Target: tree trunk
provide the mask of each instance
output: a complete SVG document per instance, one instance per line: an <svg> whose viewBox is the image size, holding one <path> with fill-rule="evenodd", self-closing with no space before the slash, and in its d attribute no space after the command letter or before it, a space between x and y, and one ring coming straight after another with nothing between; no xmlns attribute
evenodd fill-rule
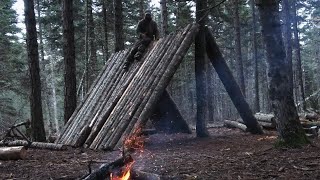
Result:
<svg viewBox="0 0 320 180"><path fill-rule="evenodd" d="M260 18L262 29L262 33L264 41L266 45L267 57L269 68L268 76L270 77L270 81L269 94L272 105L273 110L275 115L277 124L277 128L279 135L280 140L285 144L282 145L289 146L299 146L308 142L308 140L301 125L296 108L294 104L292 89L290 86L288 74L289 69L283 44L279 14L279 2L276 0L264 1L260 0L256 0L257 5L260 13Z"/></svg>
<svg viewBox="0 0 320 180"><path fill-rule="evenodd" d="M224 86L232 101L235 106L248 129L247 130L252 133L255 134L262 134L263 132L257 121L253 115L253 114L240 89L239 85L236 82L220 51L211 32L207 29L205 30L206 37L207 53L210 60L218 75Z"/></svg>
<svg viewBox="0 0 320 180"><path fill-rule="evenodd" d="M109 52L108 54L109 49L108 44L108 30L107 17L107 13L106 0L102 0L102 6L103 22L104 38L104 51L105 57L105 61L106 63L109 57Z"/></svg>
<svg viewBox="0 0 320 180"><path fill-rule="evenodd" d="M124 41L123 24L123 11L122 0L114 0L114 14L115 18L114 22L115 28L115 52L119 51L124 49Z"/></svg>
<svg viewBox="0 0 320 180"><path fill-rule="evenodd" d="M98 73L97 62L97 57L96 53L97 49L95 43L94 21L93 16L93 5L92 0L88 0L87 7L88 12L87 12L89 16L88 17L88 22L89 40L89 44L90 48L89 55L89 60L90 58L88 65L89 65L88 78L89 79L88 84L89 82L88 86L89 88L95 79Z"/></svg>
<svg viewBox="0 0 320 180"><path fill-rule="evenodd" d="M168 33L168 15L167 4L167 0L160 0L161 10L161 29L162 35L167 35Z"/></svg>
<svg viewBox="0 0 320 180"><path fill-rule="evenodd" d="M144 13L145 15L144 10L144 0L139 0L139 15L142 20L144 17Z"/></svg>
<svg viewBox="0 0 320 180"><path fill-rule="evenodd" d="M240 0L234 0L234 18L235 36L235 45L236 53L237 67L237 71L238 83L244 96L246 96L245 89L244 75L243 68L242 56L241 47L241 30L240 25L239 10L239 6Z"/></svg>
<svg viewBox="0 0 320 180"><path fill-rule="evenodd" d="M195 38L195 69L197 97L197 107L196 128L196 132L198 137L207 137L208 133L206 127L206 120L208 111L207 92L207 81L206 77L207 69L206 59L205 44L206 43L204 29L207 18L205 16L206 12L202 10L207 7L207 1L201 0L196 0L196 20L199 24L199 31Z"/></svg>
<svg viewBox="0 0 320 180"><path fill-rule="evenodd" d="M252 19L252 35L253 33L252 40L253 50L254 68L254 83L255 93L254 106L255 112L260 112L260 105L259 88L259 74L258 57L257 59L258 51L257 43L256 26L257 22L256 15L256 11L254 1L255 0L251 0Z"/></svg>
<svg viewBox="0 0 320 180"><path fill-rule="evenodd" d="M306 110L305 95L304 85L303 80L303 74L301 58L301 52L299 36L297 18L297 13L296 4L296 0L292 2L291 2L293 6L293 10L292 8L294 14L293 17L293 22L294 40L294 44L297 61L297 74L298 82L300 89L302 101L302 106L303 110Z"/></svg>
<svg viewBox="0 0 320 180"><path fill-rule="evenodd" d="M282 3L283 12L284 20L285 33L284 34L285 39L286 55L287 58L286 59L288 63L289 82L289 84L292 88L294 87L293 82L293 75L292 56L292 37L291 24L291 20L290 7L289 0L283 0Z"/></svg>
<svg viewBox="0 0 320 180"><path fill-rule="evenodd" d="M75 54L75 47L74 36L73 13L73 1L71 0L64 0L63 3L63 41L64 39L63 45L64 43L63 49L64 59L65 71L64 75L65 85L65 93L64 91L65 96L64 103L64 119L65 123L68 121L75 109L77 104L76 87L76 77Z"/></svg>
<svg viewBox="0 0 320 180"><path fill-rule="evenodd" d="M39 64L39 58L37 38L36 23L34 8L34 4L33 0L24 0L25 11L26 37L29 70L31 79L31 88L32 88L30 97L31 109L31 116L32 136L35 141L45 141L46 139L44 126L42 110L41 95L41 86Z"/></svg>

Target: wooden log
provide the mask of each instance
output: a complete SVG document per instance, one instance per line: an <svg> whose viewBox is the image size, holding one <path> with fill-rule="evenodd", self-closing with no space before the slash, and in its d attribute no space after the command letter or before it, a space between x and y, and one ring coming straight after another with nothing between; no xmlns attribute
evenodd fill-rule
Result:
<svg viewBox="0 0 320 180"><path fill-rule="evenodd" d="M111 63L106 65L105 67L106 69L103 73L96 85L97 86L92 87L85 99L81 105L77 107L75 111L65 126L63 131L57 141L57 143L61 143L66 144L68 143L68 139L72 136L79 124L80 118L84 117L85 113L90 112L89 108L95 107L92 105L93 106L90 105L95 96L96 96L100 93L97 93L98 90L102 82L103 83L104 82L104 78L107 77L115 63L112 62L122 53L119 52L110 58Z"/></svg>
<svg viewBox="0 0 320 180"><path fill-rule="evenodd" d="M131 174L131 179L138 180L159 180L161 179L159 175L157 174L146 172L134 169L132 169Z"/></svg>
<svg viewBox="0 0 320 180"><path fill-rule="evenodd" d="M105 123L110 114L118 102L122 95L134 76L134 75L137 70L137 66L135 63L133 68L130 68L131 71L130 71L123 76L122 75L122 79L125 81L120 81L115 89L112 93L109 99L103 106L104 108L101 114L97 116L97 120L93 121L93 119L89 125L91 128L92 126L92 132L91 130L90 134L85 142L85 147L89 147L90 146Z"/></svg>
<svg viewBox="0 0 320 180"><path fill-rule="evenodd" d="M208 28L206 28L206 35L207 53L210 60L218 75L230 97L238 112L248 128L248 131L254 134L261 134L263 133L262 129L253 115L252 110L251 110L242 93L239 86L235 80L221 53L219 48L215 41L215 40L212 34Z"/></svg>
<svg viewBox="0 0 320 180"><path fill-rule="evenodd" d="M129 71L133 68L130 68L128 73L126 74L129 74L129 79L126 79L125 86L123 86L122 85L121 90L116 89L116 91L114 91L118 93L116 100L111 103L113 104L112 108L108 108L110 109L104 112L107 112L107 114L98 118L101 120L98 120L94 127L94 128L93 132L89 135L89 137L85 143L85 146L88 146L93 143L96 143L92 141L97 141L96 137L102 127L109 127L111 122L106 122L106 120L110 114L114 109L115 105L118 104L119 99L122 98L123 95L125 90L126 90L128 85L133 81L132 79L137 72L137 71L141 65L140 61L139 63L132 65L137 66L132 70L134 71Z"/></svg>
<svg viewBox="0 0 320 180"><path fill-rule="evenodd" d="M138 111L134 117L133 117L125 131L122 135L118 142L117 141L116 147L120 146L120 145L127 136L140 127L146 122L148 117L151 115L152 111L156 104L156 103L164 91L166 87L173 75L181 61L185 53L188 49L192 42L193 36L197 30L197 25L192 25L194 26L189 25L184 31L182 37L182 41L178 43L178 49L166 54L166 56L162 59L169 59L171 60L169 65L165 66L163 75L159 77L159 82L153 83L154 87L149 90L149 95L144 100Z"/></svg>
<svg viewBox="0 0 320 180"><path fill-rule="evenodd" d="M81 135L83 138L83 134L79 134L79 132L84 132L80 130L83 129L89 122L97 112L99 108L103 102L101 99L103 100L106 95L109 91L105 89L107 89L112 86L111 82L112 82L116 73L117 72L118 72L122 65L121 59L127 54L129 53L127 49L126 51L122 51L119 55L115 60L114 67L108 72L108 76L106 76L104 81L99 87L97 91L95 96L93 96L92 103L93 101L92 105L87 104L87 107L92 109L87 109L85 115L81 116L80 117L81 121L75 126L74 132L77 134L73 134L69 139L68 144L71 145L76 146L76 142Z"/></svg>
<svg viewBox="0 0 320 180"><path fill-rule="evenodd" d="M153 76L155 77L148 79L150 80L146 83L149 84L147 89L146 87L146 92L144 92L145 96L143 97L142 101L139 101L139 105L138 109L134 109L138 112L139 115L141 112L141 110L139 114L139 108L143 108L145 103L143 103L145 99L146 101L150 96L156 86L163 75L162 75L165 71L167 66L169 65L170 61L181 43L183 40L188 31L188 29L186 29L181 35L177 35L169 47L168 51L166 51L162 58L162 62L156 70L156 71ZM121 133L116 134L110 140L105 143L104 142L104 146L108 146L108 148L114 148L120 141L122 142L126 136L128 131L132 132L130 131L132 130L132 126L136 121L133 117L135 116L129 116L130 120L121 124L120 124L119 128Z"/></svg>
<svg viewBox="0 0 320 180"><path fill-rule="evenodd" d="M237 128L242 130L246 132L247 130L247 126L243 124L236 121L226 120L225 119L224 123L226 127Z"/></svg>
<svg viewBox="0 0 320 180"><path fill-rule="evenodd" d="M275 119L273 114L256 113L255 115L254 113L255 118L259 121L261 121L275 124Z"/></svg>
<svg viewBox="0 0 320 180"><path fill-rule="evenodd" d="M0 160L12 160L25 159L27 155L27 151L25 147L23 146L16 146L14 147L0 147Z"/></svg>
<svg viewBox="0 0 320 180"><path fill-rule="evenodd" d="M130 155L126 155L126 156L119 159L109 164L103 164L101 167L90 174L83 178L80 179L87 180L99 180L106 179L110 177L110 173L115 170L115 169L120 168L134 161Z"/></svg>
<svg viewBox="0 0 320 180"><path fill-rule="evenodd" d="M150 58L147 58L141 66L139 70L129 86L128 87L117 105L117 107L108 121L111 122L106 126L104 126L105 130L99 132L101 132L98 136L102 137L97 145L99 146L103 141L107 141L108 139L113 137L113 132L117 133L119 131L115 129L119 123L119 121L124 120L128 121L127 118L123 118L125 112L129 114L136 110L135 109L135 108L138 104L136 100L137 98L137 94L142 93L142 88L143 90L146 86L142 84L144 80L143 78L145 78L149 76L153 73L156 66L160 61L160 58L155 58L160 55L159 52L163 51L167 48L166 44L170 41L171 37L169 37L163 42L165 43L160 50L154 52L158 53L157 54L156 53L152 59L150 55ZM145 67L149 67L146 70ZM104 147L99 147L102 148L106 148ZM104 133L107 132L107 134ZM109 131L107 130L110 129Z"/></svg>
<svg viewBox="0 0 320 180"><path fill-rule="evenodd" d="M147 98L148 94L147 92L150 91L150 87L151 89L153 83L157 82L159 78L162 74L163 70L162 66L171 60L167 58L163 58L166 54L175 49L173 43L179 39L178 35L176 35L173 40L170 40L168 45L165 45L165 47L160 55L156 55L157 59L160 63L153 63L151 68L147 66L146 68L151 69L150 73L151 74L147 76L148 78L147 82L143 81L143 80L139 82L138 86L142 86L145 88L139 92L138 92L136 97L135 98L134 106L131 106L131 110L128 111L131 113L124 114L125 118L129 119L127 120L129 121L124 121L120 123L116 130L120 132L121 133L116 133L112 135L106 143L102 143L109 146L113 148L116 143L122 135L128 125L131 121L135 113L139 108L142 105L143 99ZM153 57L152 59L148 61L153 61Z"/></svg>
<svg viewBox="0 0 320 180"><path fill-rule="evenodd" d="M104 73L105 73L107 68L109 67L110 61L114 58L115 54L113 53L108 60L106 64L107 64L104 68L99 74L97 79L92 83L96 86L92 86L91 87L89 91L84 98L84 99L80 105L78 105L71 117L68 119L70 119L64 127L60 134L60 135L56 141L58 143L63 141L66 136L65 135L67 134L67 130L68 130L71 124L73 124L74 118L79 112L87 101L89 96L91 95L95 88L98 83L101 82L102 77Z"/></svg>
<svg viewBox="0 0 320 180"><path fill-rule="evenodd" d="M30 145L27 141L23 140L17 140L8 142L0 141L0 146L22 146L38 149L58 150L67 150L67 148L68 146L61 144L52 143L38 142L32 142Z"/></svg>
<svg viewBox="0 0 320 180"><path fill-rule="evenodd" d="M101 96L94 100L97 102L93 111L88 112L90 116L86 116L83 118L87 119L86 122L87 122L84 127L83 127L78 131L81 133L77 133L74 137L71 143L73 146L78 147L83 145L90 134L91 132L92 126L95 122L99 116L105 112L105 107L106 103L110 100L110 96L112 95L114 86L115 84L117 85L120 81L121 73L125 72L124 71L122 67L122 63L119 59L118 61L118 65L113 69L112 73L109 77L105 77L109 80L104 80L108 83L106 85L102 85L100 88L103 92ZM118 58L122 59L128 55L130 53L124 53L123 55Z"/></svg>

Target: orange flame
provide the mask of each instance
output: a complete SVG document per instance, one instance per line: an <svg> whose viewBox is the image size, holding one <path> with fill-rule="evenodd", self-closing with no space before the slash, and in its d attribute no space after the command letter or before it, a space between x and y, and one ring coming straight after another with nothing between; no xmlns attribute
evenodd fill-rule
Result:
<svg viewBox="0 0 320 180"><path fill-rule="evenodd" d="M142 128L137 128L130 136L126 137L123 143L123 155L124 155L129 152L133 152L137 150L141 153L143 152L144 146L144 138L145 137L141 136ZM129 163L125 166L124 170L119 170L121 171L120 175L117 175L117 173L111 173L110 175L110 179L113 180L129 180L131 175L131 171L134 161L130 163Z"/></svg>
<svg viewBox="0 0 320 180"><path fill-rule="evenodd" d="M132 166L134 162L130 162L132 163L127 164L125 168L122 172L125 172L121 174L123 175L118 176L116 175L114 176L112 172L110 175L110 179L113 180L128 180L130 179Z"/></svg>

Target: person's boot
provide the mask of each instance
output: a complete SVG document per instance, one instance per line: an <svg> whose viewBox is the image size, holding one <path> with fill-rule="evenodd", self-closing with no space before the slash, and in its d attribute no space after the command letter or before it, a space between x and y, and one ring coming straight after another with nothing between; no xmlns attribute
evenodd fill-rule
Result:
<svg viewBox="0 0 320 180"><path fill-rule="evenodd" d="M128 61L127 60L124 64L124 65L123 69L127 71L128 70L131 63Z"/></svg>
<svg viewBox="0 0 320 180"><path fill-rule="evenodd" d="M140 61L142 57L142 53L141 52L137 52L134 57L134 60L139 61Z"/></svg>

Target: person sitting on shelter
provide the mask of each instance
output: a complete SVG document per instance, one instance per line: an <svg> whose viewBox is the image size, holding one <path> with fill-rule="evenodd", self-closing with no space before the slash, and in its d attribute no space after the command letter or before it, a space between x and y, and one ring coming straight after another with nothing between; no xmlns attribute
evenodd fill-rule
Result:
<svg viewBox="0 0 320 180"><path fill-rule="evenodd" d="M150 10L146 10L144 19L140 20L137 27L137 33L139 37L139 41L135 43L135 44L129 56L126 61L124 68L125 69L127 70L132 62L135 60L139 61L142 57L149 44L154 40L158 40L159 38L159 33L157 25L157 24L154 20L153 22L151 12Z"/></svg>

